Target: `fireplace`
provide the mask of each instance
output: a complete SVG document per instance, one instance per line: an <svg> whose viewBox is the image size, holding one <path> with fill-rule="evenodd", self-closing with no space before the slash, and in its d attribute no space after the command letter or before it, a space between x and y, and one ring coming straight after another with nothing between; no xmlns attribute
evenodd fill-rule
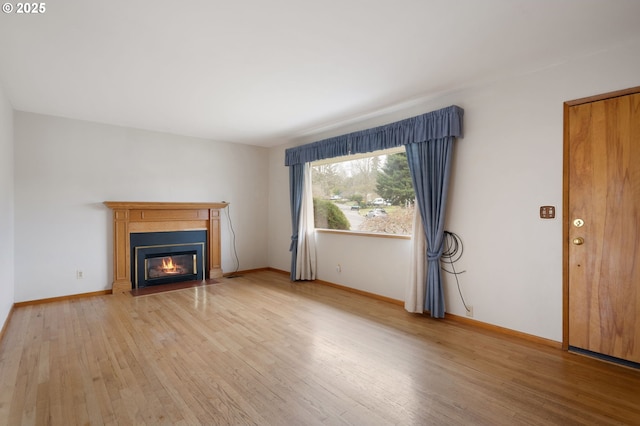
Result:
<svg viewBox="0 0 640 426"><path fill-rule="evenodd" d="M130 233L131 257L131 274L133 286L136 289L154 285L188 281L203 280L205 276L206 242L206 231L178 231L168 232Z"/></svg>
<svg viewBox="0 0 640 426"><path fill-rule="evenodd" d="M136 259L130 237L135 234L160 233L172 233L178 231L204 231L207 238L197 240L195 246L202 247L203 240L202 262L196 257L196 269L203 265L202 278L199 271L194 274L181 274L180 280L201 279L217 278L223 276L221 263L220 228L220 210L226 207L228 203L172 202L154 202L104 201L105 205L113 210L113 276L112 293L123 293L131 291L135 286L136 274L134 270ZM156 247L159 251L155 253L147 253L150 259L156 257L172 257L177 254L193 257L194 250L198 256L197 248L185 248L179 244L194 243L194 241L186 241L169 243L153 241L143 242L141 246L170 246L165 248ZM152 281L151 286L160 281ZM153 271L147 273L153 275ZM160 279L169 278L164 276Z"/></svg>

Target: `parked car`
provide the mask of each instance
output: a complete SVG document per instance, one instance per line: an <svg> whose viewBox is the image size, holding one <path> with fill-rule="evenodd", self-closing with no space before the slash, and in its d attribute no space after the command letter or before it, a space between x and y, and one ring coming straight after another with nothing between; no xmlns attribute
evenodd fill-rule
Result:
<svg viewBox="0 0 640 426"><path fill-rule="evenodd" d="M360 206L358 205L355 205L351 206L350 210L354 210L358 211L360 210Z"/></svg>
<svg viewBox="0 0 640 426"><path fill-rule="evenodd" d="M375 198L372 202L373 205L377 206L381 206L386 204L385 200L382 198Z"/></svg>
<svg viewBox="0 0 640 426"><path fill-rule="evenodd" d="M377 208L370 211L366 214L366 217L369 218L378 217L387 216L387 214L385 210L380 208Z"/></svg>

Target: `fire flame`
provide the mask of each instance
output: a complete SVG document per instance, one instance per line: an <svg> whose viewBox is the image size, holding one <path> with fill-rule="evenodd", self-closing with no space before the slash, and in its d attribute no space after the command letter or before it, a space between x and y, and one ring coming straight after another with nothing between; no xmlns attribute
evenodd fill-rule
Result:
<svg viewBox="0 0 640 426"><path fill-rule="evenodd" d="M163 258L162 261L162 271L166 273L177 272L177 265L174 264L172 258L170 257L168 258Z"/></svg>

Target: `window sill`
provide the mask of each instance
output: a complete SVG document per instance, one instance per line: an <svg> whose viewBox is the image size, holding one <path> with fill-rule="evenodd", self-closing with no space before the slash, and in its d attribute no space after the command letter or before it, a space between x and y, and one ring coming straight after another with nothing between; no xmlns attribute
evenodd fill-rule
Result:
<svg viewBox="0 0 640 426"><path fill-rule="evenodd" d="M319 233L330 234L337 234L350 236L367 237L398 239L410 240L412 236L408 235L389 234L381 233L376 233L357 231L336 230L330 229L320 229L316 228L315 232Z"/></svg>

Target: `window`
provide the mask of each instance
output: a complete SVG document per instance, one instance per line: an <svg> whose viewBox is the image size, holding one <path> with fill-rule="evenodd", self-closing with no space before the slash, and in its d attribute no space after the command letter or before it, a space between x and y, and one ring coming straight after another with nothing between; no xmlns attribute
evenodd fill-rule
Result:
<svg viewBox="0 0 640 426"><path fill-rule="evenodd" d="M404 146L392 149L329 159L312 163L312 180L314 204L314 220L316 228L402 235L410 235L412 231L415 194L413 188Z"/></svg>

